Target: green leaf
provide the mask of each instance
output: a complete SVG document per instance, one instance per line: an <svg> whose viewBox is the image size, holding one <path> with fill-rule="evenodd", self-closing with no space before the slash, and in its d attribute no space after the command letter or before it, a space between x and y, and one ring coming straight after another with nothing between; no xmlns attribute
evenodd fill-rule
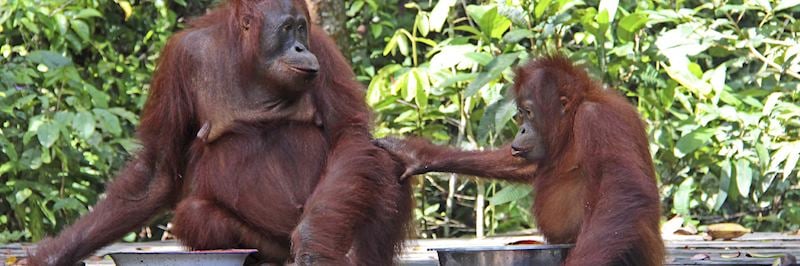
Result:
<svg viewBox="0 0 800 266"><path fill-rule="evenodd" d="M782 171L784 181L789 176L795 168L798 162L800 155L800 141L794 141L796 142L781 143L778 149L772 157L769 165L768 171L775 172ZM781 171L777 168L783 163L783 167Z"/></svg>
<svg viewBox="0 0 800 266"><path fill-rule="evenodd" d="M783 176L784 180L789 177L792 172L795 168L800 158L800 141L797 141L787 145L789 152L785 163L783 169Z"/></svg>
<svg viewBox="0 0 800 266"><path fill-rule="evenodd" d="M530 30L526 29L515 29L510 31L503 36L503 41L510 44L517 43L523 39L532 37L534 36L532 32Z"/></svg>
<svg viewBox="0 0 800 266"><path fill-rule="evenodd" d="M544 13L548 8L549 7L552 0L541 0L536 3L534 10L534 15L537 19L541 18Z"/></svg>
<svg viewBox="0 0 800 266"><path fill-rule="evenodd" d="M798 5L800 5L800 0L781 0L778 4L774 9L774 12L780 11L785 9L789 9L794 7Z"/></svg>
<svg viewBox="0 0 800 266"><path fill-rule="evenodd" d="M121 239L125 242L134 242L136 239L136 233L134 232L130 232Z"/></svg>
<svg viewBox="0 0 800 266"><path fill-rule="evenodd" d="M25 202L33 193L34 192L30 189L28 188L24 188L14 194L15 203L17 204L21 204Z"/></svg>
<svg viewBox="0 0 800 266"><path fill-rule="evenodd" d="M451 76L437 84L434 86L441 88L447 88L459 82L463 82L474 79L479 74L475 73L458 73L452 76Z"/></svg>
<svg viewBox="0 0 800 266"><path fill-rule="evenodd" d="M694 180L691 178L686 178L679 186L677 190L674 195L673 202L674 207L676 214L689 215L689 207L691 198L691 194L694 189Z"/></svg>
<svg viewBox="0 0 800 266"><path fill-rule="evenodd" d="M675 157L682 158L686 155L693 152L700 147L704 145L709 141L711 136L713 136L715 129L705 128L701 128L692 132L681 137L676 144L674 151Z"/></svg>
<svg viewBox="0 0 800 266"><path fill-rule="evenodd" d="M127 20L132 14L133 10L131 5L130 2L126 1L122 0L124 1L117 1L118 4L122 9L124 13L124 18L127 22Z"/></svg>
<svg viewBox="0 0 800 266"><path fill-rule="evenodd" d="M438 204L434 204L425 208L424 212L422 213L427 216L436 213L438 210L440 205Z"/></svg>
<svg viewBox="0 0 800 266"><path fill-rule="evenodd" d="M608 24L614 21L615 15L616 14L619 2L618 0L601 0L598 7L598 17L602 15L604 16L603 21L597 20L601 24Z"/></svg>
<svg viewBox="0 0 800 266"><path fill-rule="evenodd" d="M15 165L14 162L7 162L1 165L0 166L0 175L4 175L6 173L11 172L14 168Z"/></svg>
<svg viewBox="0 0 800 266"><path fill-rule="evenodd" d="M395 32L395 33L392 37L387 43L383 51L383 55L385 56L390 54L391 52L393 56L395 52L394 52L397 45L397 40L398 38L402 38L404 37L400 36L399 32Z"/></svg>
<svg viewBox="0 0 800 266"><path fill-rule="evenodd" d="M471 5L467 6L467 15L477 23L482 33L489 38L501 38L503 33L512 25L512 22L507 18L499 14L498 11L497 6L493 4L487 5Z"/></svg>
<svg viewBox="0 0 800 266"><path fill-rule="evenodd" d="M401 54L408 57L410 48L409 47L409 43L405 34L400 33L396 35L397 39L397 46L399 49ZM402 32L404 30L402 30L398 32Z"/></svg>
<svg viewBox="0 0 800 266"><path fill-rule="evenodd" d="M54 18L58 27L59 33L63 35L64 33L65 35L67 31L69 26L69 22L66 16L62 14L58 13L60 14L55 14Z"/></svg>
<svg viewBox="0 0 800 266"><path fill-rule="evenodd" d="M498 109L495 115L495 122L494 120L495 129L494 127L495 132L501 132L505 127L508 122L512 120L517 111L516 104L513 100L507 100L509 101L504 101L502 105Z"/></svg>
<svg viewBox="0 0 800 266"><path fill-rule="evenodd" d="M52 121L46 121L38 127L37 132L37 138L42 146L47 147L51 147L59 137L59 129L57 125Z"/></svg>
<svg viewBox="0 0 800 266"><path fill-rule="evenodd" d="M764 108L762 110L762 116L767 116L771 114L774 109L777 105L777 104L781 102L780 99L784 94L780 92L772 92L767 98L764 104Z"/></svg>
<svg viewBox="0 0 800 266"><path fill-rule="evenodd" d="M642 13L637 12L628 15L622 18L619 23L617 29L617 36L624 42L629 42L633 40L634 34L645 26L648 20L647 15Z"/></svg>
<svg viewBox="0 0 800 266"><path fill-rule="evenodd" d="M702 53L712 45L714 40L715 41L723 37L720 33L709 29L704 25L698 22L688 22L677 26L673 29L663 32L657 38L655 44L659 51L672 61L680 59L685 60L685 56L693 56Z"/></svg>
<svg viewBox="0 0 800 266"><path fill-rule="evenodd" d="M362 9L365 4L366 3L362 0L358 0L351 3L350 7L346 13L347 16L349 17L353 17Z"/></svg>
<svg viewBox="0 0 800 266"><path fill-rule="evenodd" d="M746 197L749 195L750 189L753 179L752 171L749 161L743 159L739 159L736 164L737 186L739 192L741 196Z"/></svg>
<svg viewBox="0 0 800 266"><path fill-rule="evenodd" d="M93 110L94 114L98 117L100 122L103 129L115 136L119 136L122 132L119 120L115 115L104 109L95 108Z"/></svg>
<svg viewBox="0 0 800 266"><path fill-rule="evenodd" d="M713 210L719 210L725 202L727 200L728 192L730 188L732 173L732 169L730 161L728 159L724 159L719 165L721 169L720 172L720 177L718 193Z"/></svg>
<svg viewBox="0 0 800 266"><path fill-rule="evenodd" d="M71 64L71 60L55 52L43 50L38 50L30 53L27 58L34 63L40 64L44 64L49 68L53 69Z"/></svg>
<svg viewBox="0 0 800 266"><path fill-rule="evenodd" d="M101 91L97 89L93 86L87 83L88 84L84 84L84 89L88 92L91 97L92 102L94 103L94 107L103 108L108 108L108 103L110 100L110 96L105 92Z"/></svg>
<svg viewBox="0 0 800 266"><path fill-rule="evenodd" d="M768 168L770 160L769 153L767 150L766 146L762 143L756 143L755 147L757 154L758 158L759 166L762 170L762 175L766 174L766 172Z"/></svg>
<svg viewBox="0 0 800 266"><path fill-rule="evenodd" d="M486 67L487 71L480 73L476 79L467 87L465 94L466 97L470 97L476 94L480 88L481 88L491 81L496 79L507 69L516 61L520 54L521 53L512 53L510 54L504 54L497 57L489 63Z"/></svg>
<svg viewBox="0 0 800 266"><path fill-rule="evenodd" d="M102 13L101 13L97 10L93 8L85 8L87 9L83 9L74 17L80 19L95 17L103 17Z"/></svg>
<svg viewBox="0 0 800 266"><path fill-rule="evenodd" d="M58 211L63 209L68 210L84 210L85 208L81 202L74 198L70 197L66 198L59 198L55 199L55 202L53 206L53 211Z"/></svg>
<svg viewBox="0 0 800 266"><path fill-rule="evenodd" d="M441 32L445 21L446 21L449 14L451 8L456 4L456 0L439 0L431 12L429 20L431 30L435 32Z"/></svg>
<svg viewBox="0 0 800 266"><path fill-rule="evenodd" d="M70 25L72 29L83 41L88 42L90 41L90 29L87 23L82 20L78 19L74 19L70 21Z"/></svg>
<svg viewBox="0 0 800 266"><path fill-rule="evenodd" d="M532 191L533 190L531 186L523 184L513 184L504 187L490 198L489 199L489 203L494 206L502 204L519 200L529 196Z"/></svg>
<svg viewBox="0 0 800 266"><path fill-rule="evenodd" d="M72 126L78 133L81 138L88 139L94 132L96 127L96 123L94 117L91 113L85 111L81 111L74 117L72 122Z"/></svg>
<svg viewBox="0 0 800 266"><path fill-rule="evenodd" d="M429 32L430 28L429 21L426 14L427 13L421 12L417 14L415 23L419 32L422 36L427 36Z"/></svg>
<svg viewBox="0 0 800 266"><path fill-rule="evenodd" d="M413 79L415 79L417 88L416 89L415 102L419 108L422 114L427 107L428 103L428 94L429 82L426 74L418 69L414 69L412 72Z"/></svg>

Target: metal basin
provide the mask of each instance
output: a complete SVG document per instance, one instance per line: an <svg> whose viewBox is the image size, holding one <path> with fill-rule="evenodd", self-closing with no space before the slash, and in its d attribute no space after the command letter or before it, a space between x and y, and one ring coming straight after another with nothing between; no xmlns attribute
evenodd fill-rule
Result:
<svg viewBox="0 0 800 266"><path fill-rule="evenodd" d="M440 248L430 249L438 253L439 264L443 266L467 266L490 265L562 265L569 251L575 245L569 244L561 244L557 245L522 245L500 246L473 247L453 248Z"/></svg>
<svg viewBox="0 0 800 266"><path fill-rule="evenodd" d="M258 251L254 249L234 249L231 250L184 251L154 252L120 252L107 254L111 256L116 265L121 266L188 266L192 265L205 266L239 266L243 265L245 260L248 255Z"/></svg>

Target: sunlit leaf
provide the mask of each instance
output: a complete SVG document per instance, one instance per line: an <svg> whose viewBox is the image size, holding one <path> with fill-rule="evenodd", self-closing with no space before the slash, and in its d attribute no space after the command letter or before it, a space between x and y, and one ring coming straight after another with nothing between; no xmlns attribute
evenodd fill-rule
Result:
<svg viewBox="0 0 800 266"><path fill-rule="evenodd" d="M51 121L45 121L42 125L38 127L37 132L37 137L41 145L48 148L52 146L59 137L59 129L57 125Z"/></svg>
<svg viewBox="0 0 800 266"><path fill-rule="evenodd" d="M478 75L478 77L468 86L466 91L465 96L469 97L476 94L480 88L484 86L491 81L497 79L503 71L507 69L516 61L519 56L519 53L514 53L510 54L504 54L499 56L490 62L486 67L487 70Z"/></svg>
<svg viewBox="0 0 800 266"><path fill-rule="evenodd" d="M98 117L101 125L103 129L112 134L116 136L120 135L122 130L118 118L114 115L108 111L104 109L95 108L93 110L94 114Z"/></svg>
<svg viewBox="0 0 800 266"><path fill-rule="evenodd" d="M75 20L70 20L70 24L71 28L82 40L87 42L90 41L91 36L90 35L90 29L87 23L82 20L78 19L73 19Z"/></svg>
<svg viewBox="0 0 800 266"><path fill-rule="evenodd" d="M553 0L540 0L542 1L537 1L536 5L534 9L534 15L536 19L541 18L544 13L550 5L551 1Z"/></svg>
<svg viewBox="0 0 800 266"><path fill-rule="evenodd" d="M516 43L526 38L529 38L534 36L534 35L530 30L526 29L515 29L506 33L503 37L503 41L507 43Z"/></svg>
<svg viewBox="0 0 800 266"><path fill-rule="evenodd" d="M676 213L685 215L689 215L689 206L691 198L691 194L694 190L694 180L691 178L686 178L679 186L677 190L674 195L673 202L674 208Z"/></svg>
<svg viewBox="0 0 800 266"><path fill-rule="evenodd" d="M32 62L37 63L44 64L50 68L56 68L71 64L71 60L65 57L58 53L50 51L41 50L37 50L30 53L27 58Z"/></svg>
<svg viewBox="0 0 800 266"><path fill-rule="evenodd" d="M727 159L720 161L720 168L721 168L719 180L719 187L717 197L714 206L714 210L719 210L726 201L728 196L728 192L730 188L732 173L732 169L731 162Z"/></svg>
<svg viewBox="0 0 800 266"><path fill-rule="evenodd" d="M365 4L365 2L361 0L357 0L359 1L354 1L351 3L349 8L346 14L348 17L352 17L356 15L362 8Z"/></svg>
<svg viewBox="0 0 800 266"><path fill-rule="evenodd" d="M774 9L775 12L780 11L786 9L792 8L798 5L800 5L800 0L781 0L778 4Z"/></svg>
<svg viewBox="0 0 800 266"><path fill-rule="evenodd" d="M645 26L648 20L647 14L637 12L628 15L622 18L619 23L617 29L617 35L622 41L627 42L631 41L633 38L633 34L635 33Z"/></svg>
<svg viewBox="0 0 800 266"><path fill-rule="evenodd" d="M615 16L619 2L618 0L601 0L598 6L598 9L599 13L606 12L607 18L606 16L607 21L600 23L604 23L607 24L614 21Z"/></svg>
<svg viewBox="0 0 800 266"><path fill-rule="evenodd" d="M496 5L492 4L490 5L471 5L467 6L467 13L478 25L482 33L486 35L489 38L501 38L503 33L512 25L512 22L507 18L499 14Z"/></svg>
<svg viewBox="0 0 800 266"><path fill-rule="evenodd" d="M17 204L21 204L25 202L32 194L32 190L28 188L23 188L15 193L14 195L15 203Z"/></svg>
<svg viewBox="0 0 800 266"><path fill-rule="evenodd" d="M739 159L736 163L736 170L737 184L738 190L741 196L746 197L749 195L750 189L753 179L752 170L749 161L743 159Z"/></svg>
<svg viewBox="0 0 800 266"><path fill-rule="evenodd" d="M790 175L797 165L798 161L800 158L800 141L796 141L786 146L789 150L787 158L782 171L784 180Z"/></svg>
<svg viewBox="0 0 800 266"><path fill-rule="evenodd" d="M73 117L72 126L78 133L80 137L86 139L90 137L94 133L96 124L94 117L91 113L84 111L79 112Z"/></svg>
<svg viewBox="0 0 800 266"><path fill-rule="evenodd" d="M396 38L397 46L401 54L408 57L410 48L409 47L409 42L406 35L401 33L399 30L397 35L396 33Z"/></svg>
<svg viewBox="0 0 800 266"><path fill-rule="evenodd" d="M435 32L439 32L442 30L444 23L447 19L451 8L456 4L456 0L439 0L436 4L431 12L430 17L430 26L431 30Z"/></svg>
<svg viewBox="0 0 800 266"><path fill-rule="evenodd" d="M513 184L504 187L499 191L491 197L490 196L489 201L490 205L498 205L514 201L516 201L529 196L532 191L533 190L531 186L523 184Z"/></svg>
<svg viewBox="0 0 800 266"><path fill-rule="evenodd" d="M77 18L81 19L94 17L98 17L102 18L104 16L99 11L93 8L85 8L78 12L79 13L74 16Z"/></svg>
<svg viewBox="0 0 800 266"><path fill-rule="evenodd" d="M428 18L426 13L422 12L421 12L417 14L415 25L416 24L417 25L417 29L418 29L421 36L427 36L430 30L430 27Z"/></svg>
<svg viewBox="0 0 800 266"><path fill-rule="evenodd" d="M681 158L688 154L693 152L710 141L710 137L714 135L715 129L705 128L701 128L692 132L681 137L676 144L675 148L674 153L676 157Z"/></svg>
<svg viewBox="0 0 800 266"><path fill-rule="evenodd" d="M124 19L127 20L132 14L133 10L131 5L129 1L121 0L117 1L117 3L122 9L124 13Z"/></svg>

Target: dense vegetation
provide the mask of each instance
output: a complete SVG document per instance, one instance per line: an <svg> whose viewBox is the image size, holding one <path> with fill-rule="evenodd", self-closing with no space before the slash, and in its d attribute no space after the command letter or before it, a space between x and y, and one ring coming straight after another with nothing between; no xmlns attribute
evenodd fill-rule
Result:
<svg viewBox="0 0 800 266"><path fill-rule="evenodd" d="M348 55L367 92L367 101L376 111L375 136L410 134L470 149L490 148L508 140L515 131L513 102L508 96L513 67L539 54L560 51L586 66L597 79L626 95L637 106L648 125L652 153L660 180L664 218L681 215L692 224L734 220L757 230L800 230L800 186L798 176L800 141L800 1L582 1L560 0L459 1L347 0L347 26L351 41ZM36 240L70 223L100 198L105 183L138 146L132 136L160 48L173 32L180 29L187 18L203 13L212 0L194 1L57 0L47 1L0 0L0 238L0 242ZM418 234L423 237L495 234L536 227L528 213L530 187L433 173L418 179L416 216ZM152 224L163 228L169 217L162 217Z"/></svg>

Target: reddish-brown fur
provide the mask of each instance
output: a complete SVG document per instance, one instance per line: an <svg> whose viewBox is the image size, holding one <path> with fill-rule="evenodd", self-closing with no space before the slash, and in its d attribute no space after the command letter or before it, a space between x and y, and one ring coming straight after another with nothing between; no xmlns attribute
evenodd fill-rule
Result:
<svg viewBox="0 0 800 266"><path fill-rule="evenodd" d="M405 176L427 172L452 172L531 183L535 189L533 210L539 229L550 243L576 243L566 260L566 265L662 265L664 258L664 248L659 229L660 204L653 164L648 149L648 141L643 123L635 109L626 99L614 91L605 89L590 79L586 72L576 67L568 60L559 56L539 58L518 69L514 89L518 105L529 104L540 106L536 126L548 151L542 160L532 161L512 156L511 147L485 152L462 151L436 146L419 139L385 139L377 142L408 164ZM554 84L557 92L549 95L543 89L533 90L544 83ZM563 100L564 111L543 106L559 106L559 99Z"/></svg>
<svg viewBox="0 0 800 266"><path fill-rule="evenodd" d="M258 13L244 13L277 4L271 1L232 1L193 22L190 28L174 35L163 50L137 133L143 147L107 188L107 197L99 202L94 209L56 237L41 242L28 262L33 265L71 265L147 222L155 213L174 208L174 234L185 244L194 249L258 248L260 260L281 263L296 257L298 264L318 264L391 265L405 235L411 207L409 182L396 182L402 167L393 162L386 152L370 143L369 125L370 113L363 99L363 92L346 61L334 44L319 28L310 25L309 48L319 61L319 71L315 79L306 84L308 105L301 105L301 112L312 112L312 116L285 113L269 114L232 124L223 135L212 142L199 136L207 115L216 112L231 112L230 105L214 102L227 98L202 98L200 94L230 96L248 81L259 40L242 33L240 19L248 15L255 21L261 19ZM306 10L304 1L294 0L294 4ZM212 92L207 87L225 89Z"/></svg>

